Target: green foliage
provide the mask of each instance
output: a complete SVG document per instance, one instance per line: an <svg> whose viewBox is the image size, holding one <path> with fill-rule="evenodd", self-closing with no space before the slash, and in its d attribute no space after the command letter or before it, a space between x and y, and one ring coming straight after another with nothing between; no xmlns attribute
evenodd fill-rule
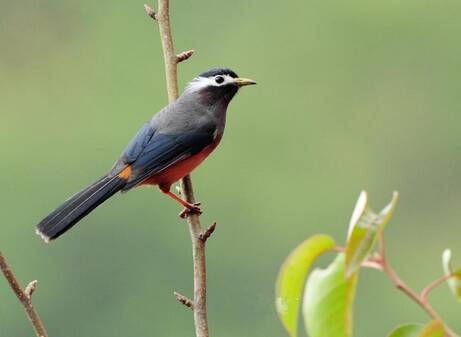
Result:
<svg viewBox="0 0 461 337"><path fill-rule="evenodd" d="M333 262L325 269L316 269L312 272L307 280L303 304L303 314L307 332L310 337L352 337L352 311L353 303L357 282L357 273L346 279L345 274L345 258L344 254L339 254Z"/></svg>
<svg viewBox="0 0 461 337"><path fill-rule="evenodd" d="M359 269L364 265L376 268L384 272L394 284L428 312L435 319L426 325L416 324L408 324L400 326L393 330L388 337L452 337L456 336L445 324L427 303L427 296L437 282L430 284L419 294L407 286L397 275L386 259L383 248L371 256L379 237L383 234L386 225L390 220L396 207L399 193L394 192L392 200L379 213L375 213L368 205L368 197L364 190L360 195L353 212L349 226L347 244L345 249L336 246L337 256L325 269L316 268L310 273L305 284L302 302L304 325L309 337L353 337L352 326L353 306L358 280ZM292 252L282 266L277 282L277 310L282 321L291 337L297 336L297 327L300 295L302 291L302 284L316 258L323 252L334 249L334 241L331 237L324 235L316 235L305 241ZM451 265L451 251L446 250L443 255L443 264L446 275L455 275L449 279L450 288L457 297L461 299L461 269L453 273Z"/></svg>
<svg viewBox="0 0 461 337"><path fill-rule="evenodd" d="M452 254L450 249L446 249L443 253L442 258L443 270L444 268L445 275L452 275L454 276L447 280L448 285L454 296L460 300L461 300L461 268L457 269L459 270L453 271L453 270L451 262L451 258Z"/></svg>
<svg viewBox="0 0 461 337"><path fill-rule="evenodd" d="M437 320L433 320L425 326L421 324L405 324L398 327L389 334L388 337L443 337L445 333L444 326L442 322Z"/></svg>
<svg viewBox="0 0 461 337"><path fill-rule="evenodd" d="M315 235L306 240L302 243L291 253L282 266L277 279L276 290L276 308L280 318L291 337L297 337L297 329L300 303L305 279L308 272L311 266L317 257L323 253L335 247L335 242L330 236L324 235Z"/></svg>
<svg viewBox="0 0 461 337"><path fill-rule="evenodd" d="M445 335L445 329L442 321L436 320L434 320L425 326L421 331L418 337L444 337Z"/></svg>
<svg viewBox="0 0 461 337"><path fill-rule="evenodd" d="M421 330L423 326L421 324L417 324L409 323L410 324L405 324L398 327L391 332L388 336L389 337L418 337Z"/></svg>
<svg viewBox="0 0 461 337"><path fill-rule="evenodd" d="M398 198L398 193L394 192L391 202L377 214L368 205L368 197L366 192L362 191L357 202L352 216L350 221L348 238L346 250L346 275L349 276L356 272L360 267L362 263L369 255L376 243L379 234L383 231L385 226L390 219L395 209Z"/></svg>

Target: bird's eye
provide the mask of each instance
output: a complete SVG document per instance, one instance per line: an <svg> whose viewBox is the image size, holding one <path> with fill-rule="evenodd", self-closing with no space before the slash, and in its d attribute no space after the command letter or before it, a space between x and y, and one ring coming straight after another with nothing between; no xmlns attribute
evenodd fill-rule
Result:
<svg viewBox="0 0 461 337"><path fill-rule="evenodd" d="M224 81L224 77L220 76L216 76L215 78L215 82L219 84L223 83Z"/></svg>

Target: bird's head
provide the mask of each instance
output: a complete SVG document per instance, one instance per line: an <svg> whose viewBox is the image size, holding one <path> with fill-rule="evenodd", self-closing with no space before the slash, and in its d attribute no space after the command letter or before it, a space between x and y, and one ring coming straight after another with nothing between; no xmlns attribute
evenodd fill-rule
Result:
<svg viewBox="0 0 461 337"><path fill-rule="evenodd" d="M213 68L196 77L190 82L186 88L185 93L194 93L199 95L203 99L211 103L216 103L221 102L225 104L229 103L240 88L244 86L256 84L255 81L245 78L240 78L233 70L226 68Z"/></svg>

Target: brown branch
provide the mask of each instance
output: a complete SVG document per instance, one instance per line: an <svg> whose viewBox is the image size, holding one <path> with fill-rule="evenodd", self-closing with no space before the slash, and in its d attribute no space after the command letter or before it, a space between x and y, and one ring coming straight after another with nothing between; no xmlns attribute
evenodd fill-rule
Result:
<svg viewBox="0 0 461 337"><path fill-rule="evenodd" d="M376 269L382 271L382 267L379 261L373 256L362 262L361 267ZM339 253L344 253L346 250L346 248L341 246L335 246L335 247L331 249L331 251Z"/></svg>
<svg viewBox="0 0 461 337"><path fill-rule="evenodd" d="M32 302L32 294L37 286L37 281L33 281L29 283L24 291L21 286L17 280L12 270L6 261L2 253L0 251L0 269L11 288L16 295L23 307L36 333L37 337L48 337L46 330L38 314L34 308Z"/></svg>
<svg viewBox="0 0 461 337"><path fill-rule="evenodd" d="M344 253L345 251L345 247L339 246L336 246L330 250L336 252L340 253Z"/></svg>
<svg viewBox="0 0 461 337"><path fill-rule="evenodd" d="M193 310L194 309L194 305L192 300L191 300L187 297L175 291L174 294L176 298L180 303Z"/></svg>
<svg viewBox="0 0 461 337"><path fill-rule="evenodd" d="M194 320L196 335L198 337L209 337L208 328L206 293L206 271L205 242L199 238L202 230L198 214L189 214L187 218L192 244L192 248L194 276ZM177 80L177 69L178 59L174 49L170 23L169 4L169 0L158 0L158 13L153 14L159 25L160 34L164 58L166 81L169 101L172 102L177 99L179 94ZM195 200L192 183L190 176L188 175L181 180L182 197L189 203L195 203ZM148 14L154 12L152 9Z"/></svg>
<svg viewBox="0 0 461 337"><path fill-rule="evenodd" d="M195 50L188 50L181 53L176 56L176 62L179 63L184 61L188 59L193 55L194 51Z"/></svg>
<svg viewBox="0 0 461 337"><path fill-rule="evenodd" d="M146 14L150 17L155 20L157 20L155 11L148 5L146 4L144 4L144 8L146 12Z"/></svg>
<svg viewBox="0 0 461 337"><path fill-rule="evenodd" d="M178 98L179 94L177 79L177 58L174 49L170 23L169 6L169 0L158 0L158 12L155 16L158 22L162 47L163 51L165 71L167 89L169 101L172 102Z"/></svg>
<svg viewBox="0 0 461 337"><path fill-rule="evenodd" d="M362 262L361 267L364 267L374 269L381 271L383 270L381 264L378 262L370 260L364 260L366 261Z"/></svg>
<svg viewBox="0 0 461 337"><path fill-rule="evenodd" d="M189 231L191 236L194 268L194 319L196 334L197 337L209 337L208 329L207 308L207 301L206 294L207 290L206 285L206 268L205 245L205 241L201 240L200 236L202 229L200 224L199 215L195 214L190 214L188 218ZM182 194L189 203L195 203L195 199L190 174L181 180Z"/></svg>
<svg viewBox="0 0 461 337"><path fill-rule="evenodd" d="M206 230L202 231L199 235L199 239L205 242L206 242L208 238L212 235L216 228L217 224L216 222L213 222Z"/></svg>
<svg viewBox="0 0 461 337"><path fill-rule="evenodd" d="M423 302L428 303L428 297L431 291L438 286L443 283L450 279L451 278L456 276L453 274L447 274L449 275L444 275L438 278L426 286L421 292L420 296L423 301Z"/></svg>
<svg viewBox="0 0 461 337"><path fill-rule="evenodd" d="M378 242L379 246L378 250L380 254L373 259L379 263L380 263L382 270L388 277L396 287L416 303L432 318L439 321L443 322L445 329L446 337L459 337L452 329L448 327L446 323L442 320L441 316L436 312L427 300L427 298L423 297L423 292L420 296L404 282L400 278L395 271L390 265L387 260L385 253L385 246L383 234L381 233L379 236L379 240ZM431 287L429 291L441 282L443 282L439 280L435 280L439 282L434 286L431 286L434 283L434 282L430 284Z"/></svg>
<svg viewBox="0 0 461 337"><path fill-rule="evenodd" d="M36 289L38 284L38 282L37 280L33 280L27 285L24 291L25 295L26 294L30 299L33 293Z"/></svg>

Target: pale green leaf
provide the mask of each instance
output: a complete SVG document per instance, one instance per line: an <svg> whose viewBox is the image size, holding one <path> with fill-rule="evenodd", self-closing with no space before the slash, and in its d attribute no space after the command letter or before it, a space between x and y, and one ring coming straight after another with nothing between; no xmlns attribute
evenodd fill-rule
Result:
<svg viewBox="0 0 461 337"><path fill-rule="evenodd" d="M461 269L459 269L455 272L453 272L453 270L451 262L451 258L452 254L450 249L446 249L443 253L442 258L442 262L445 274L446 275L455 275L449 279L448 278L447 283L454 296L460 300L461 300Z"/></svg>
<svg viewBox="0 0 461 337"><path fill-rule="evenodd" d="M416 324L408 323L410 324L406 324L399 326L391 332L388 336L389 337L418 337L421 330L422 330L423 326L422 324Z"/></svg>
<svg viewBox="0 0 461 337"><path fill-rule="evenodd" d="M357 282L357 273L348 278L345 277L345 254L339 254L335 260L325 269L315 269L308 278L306 285L303 303L303 315L306 328L309 337L352 337L352 310Z"/></svg>
<svg viewBox="0 0 461 337"><path fill-rule="evenodd" d="M335 241L329 236L320 234L313 236L306 240L293 250L281 267L276 284L276 310L284 326L291 337L296 337L300 304L306 276L312 264L318 256L327 251L332 250L335 246Z"/></svg>
<svg viewBox="0 0 461 337"><path fill-rule="evenodd" d="M368 206L368 197L366 192L362 191L357 202L349 224L348 239L346 249L346 275L349 276L358 270L363 262L369 255L375 246L379 233L381 233L392 216L398 199L398 193L394 192L391 202L377 214Z"/></svg>
<svg viewBox="0 0 461 337"><path fill-rule="evenodd" d="M389 222L393 215L396 207L399 196L399 192L395 191L394 190L392 198L388 205L387 205L382 209L378 215L378 217L376 220L379 230L381 233L383 231L387 223Z"/></svg>
<svg viewBox="0 0 461 337"><path fill-rule="evenodd" d="M423 324L412 324L414 323L402 325L398 327L389 334L388 337L442 337L445 335L445 331L444 326L442 322L438 320L434 320L424 326Z"/></svg>

